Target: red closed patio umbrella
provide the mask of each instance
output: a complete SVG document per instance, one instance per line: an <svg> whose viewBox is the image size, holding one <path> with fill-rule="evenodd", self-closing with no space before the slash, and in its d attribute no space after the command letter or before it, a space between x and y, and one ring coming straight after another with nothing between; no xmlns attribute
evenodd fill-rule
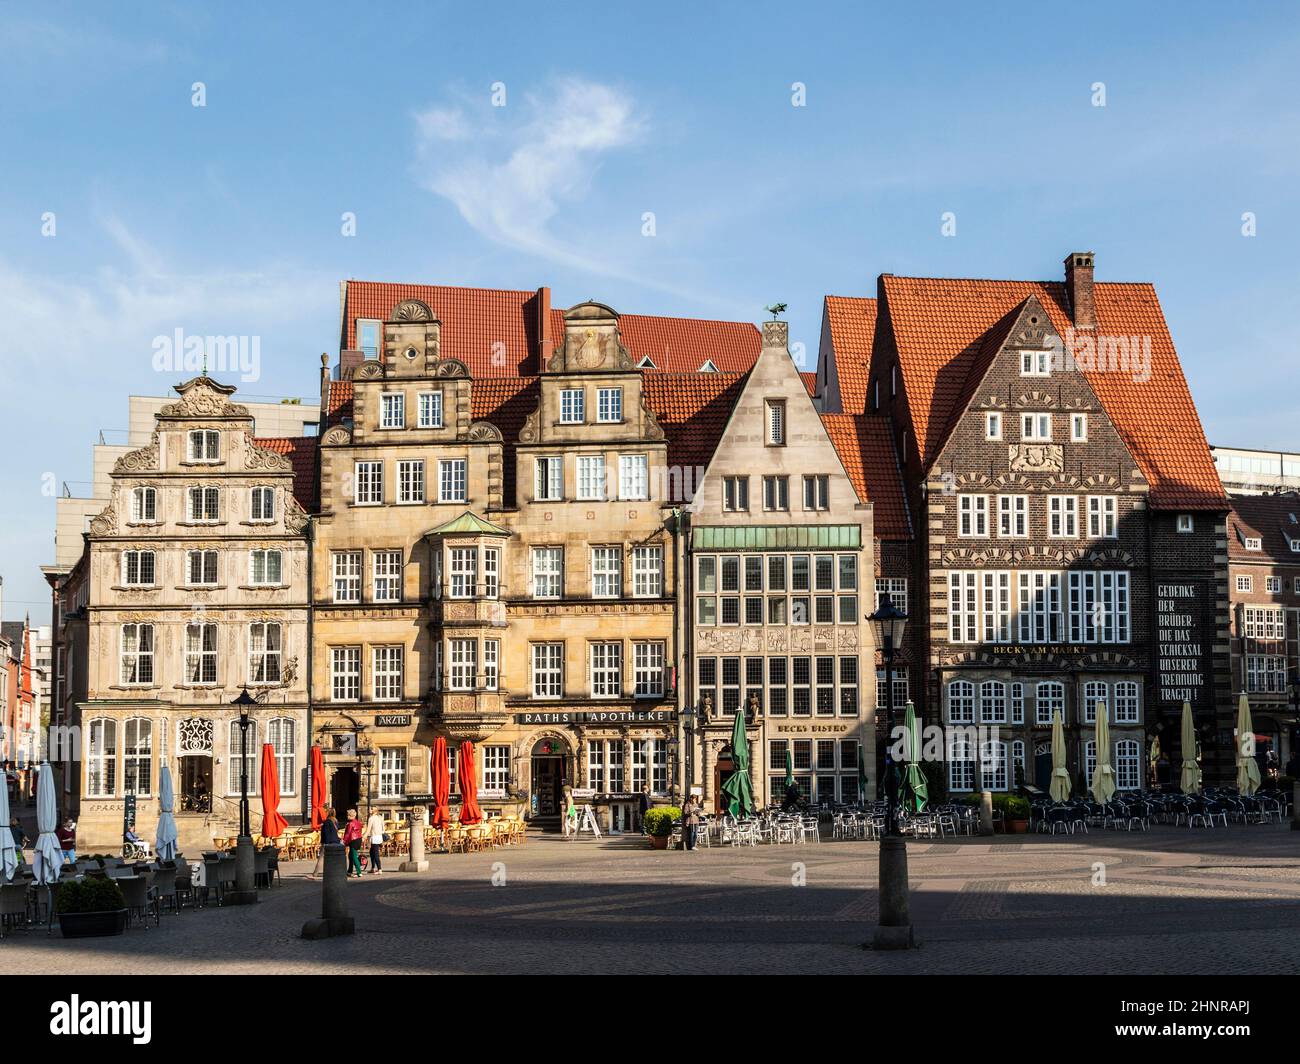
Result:
<svg viewBox="0 0 1300 1064"><path fill-rule="evenodd" d="M322 748L317 744L311 747L310 772L311 806L311 822L313 830L319 831L325 819L325 815L328 807L326 801L326 781Z"/></svg>
<svg viewBox="0 0 1300 1064"><path fill-rule="evenodd" d="M458 766L459 787L462 799L460 817L460 824L478 824L483 818L476 797L477 788L475 754L473 743L467 740L461 744Z"/></svg>
<svg viewBox="0 0 1300 1064"><path fill-rule="evenodd" d="M437 828L445 828L450 820L449 810L450 786L447 743L444 737L437 737L434 743L431 755L431 792L434 798L434 807L432 821L433 826Z"/></svg>
<svg viewBox="0 0 1300 1064"><path fill-rule="evenodd" d="M287 829L287 822L278 812L280 793L277 764L273 744L265 743L262 747L261 788L263 814L261 835L268 838L278 838Z"/></svg>

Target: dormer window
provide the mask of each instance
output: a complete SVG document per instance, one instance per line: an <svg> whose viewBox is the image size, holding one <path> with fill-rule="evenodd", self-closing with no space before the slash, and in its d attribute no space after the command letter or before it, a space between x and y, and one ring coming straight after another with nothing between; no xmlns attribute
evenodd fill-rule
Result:
<svg viewBox="0 0 1300 1064"><path fill-rule="evenodd" d="M637 364L637 369L657 369L657 366L649 356L644 356Z"/></svg>
<svg viewBox="0 0 1300 1064"><path fill-rule="evenodd" d="M1295 553L1300 553L1300 538L1289 538L1289 544L1290 550Z"/></svg>
<svg viewBox="0 0 1300 1064"><path fill-rule="evenodd" d="M386 393L381 395L381 406L380 427L384 429L403 429L405 424L404 403L404 393Z"/></svg>
<svg viewBox="0 0 1300 1064"><path fill-rule="evenodd" d="M188 433L188 446L189 462L218 462L220 457L220 433L215 430L193 430Z"/></svg>
<svg viewBox="0 0 1300 1064"><path fill-rule="evenodd" d="M1045 350L1025 350L1021 352L1020 376L1036 376L1045 377L1050 375L1049 364L1049 352Z"/></svg>
<svg viewBox="0 0 1300 1064"><path fill-rule="evenodd" d="M379 343L381 323L377 320L365 319L356 319L356 341L357 347L368 359L377 360L379 356Z"/></svg>
<svg viewBox="0 0 1300 1064"><path fill-rule="evenodd" d="M1244 537L1244 546L1246 550L1253 551L1258 551L1262 550L1262 539L1259 537Z"/></svg>
<svg viewBox="0 0 1300 1064"><path fill-rule="evenodd" d="M718 369L715 363L711 359L707 360L699 367L698 372L707 373L717 373Z"/></svg>

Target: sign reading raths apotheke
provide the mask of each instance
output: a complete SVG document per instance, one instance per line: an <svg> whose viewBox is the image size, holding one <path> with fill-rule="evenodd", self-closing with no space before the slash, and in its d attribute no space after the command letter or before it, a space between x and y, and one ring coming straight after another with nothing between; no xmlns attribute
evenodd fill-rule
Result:
<svg viewBox="0 0 1300 1064"><path fill-rule="evenodd" d="M1192 580L1157 583L1155 591L1155 613L1158 697L1159 702L1179 705L1185 701L1196 705L1206 697L1207 653L1203 630L1206 599L1206 591L1203 582Z"/></svg>
<svg viewBox="0 0 1300 1064"><path fill-rule="evenodd" d="M522 712L514 715L516 724L525 725L606 724L636 724L671 723L676 719L675 711L666 709L613 709L609 710L563 710Z"/></svg>

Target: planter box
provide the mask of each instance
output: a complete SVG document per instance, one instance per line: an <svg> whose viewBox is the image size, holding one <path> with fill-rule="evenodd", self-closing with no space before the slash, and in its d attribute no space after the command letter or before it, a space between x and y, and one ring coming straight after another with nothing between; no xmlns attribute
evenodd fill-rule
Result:
<svg viewBox="0 0 1300 1064"><path fill-rule="evenodd" d="M102 937L123 934L127 923L128 910L124 908L119 910L99 912L57 914L62 937L67 938Z"/></svg>
<svg viewBox="0 0 1300 1064"><path fill-rule="evenodd" d="M1021 833L1027 833L1028 829L1028 819L1009 819L1005 821L1005 827L1006 833L1016 834Z"/></svg>
<svg viewBox="0 0 1300 1064"><path fill-rule="evenodd" d="M667 850L671 836L649 836L653 848L657 850Z"/></svg>

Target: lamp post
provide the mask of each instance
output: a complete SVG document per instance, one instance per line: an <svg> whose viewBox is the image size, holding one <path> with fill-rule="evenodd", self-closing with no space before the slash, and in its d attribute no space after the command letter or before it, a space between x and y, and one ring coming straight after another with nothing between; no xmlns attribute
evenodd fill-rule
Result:
<svg viewBox="0 0 1300 1064"><path fill-rule="evenodd" d="M907 863L905 841L898 827L898 781L891 752L894 736L894 693L892 679L894 655L901 644L907 620L906 614L895 607L888 596L883 596L879 608L866 619L871 623L876 645L881 651L885 668L886 689L885 788L887 806L885 832L880 841L879 860L879 920L873 937L872 948L886 950L911 948L914 944L909 908Z"/></svg>
<svg viewBox="0 0 1300 1064"><path fill-rule="evenodd" d="M695 712L693 707L688 704L682 707L681 714L684 726L685 750L683 761L683 792L682 801L684 806L690 798L693 777L692 766L693 737ZM687 852L685 844L685 835L683 835L682 853Z"/></svg>
<svg viewBox="0 0 1300 1064"><path fill-rule="evenodd" d="M255 867L253 843L251 833L248 794L248 756L247 743L248 731L251 721L248 710L257 703L245 687L231 704L239 709L238 722L241 734L240 753L241 757L240 774L241 799L240 804L240 824L236 847L235 889L227 895L226 901L230 904L248 904L257 902L258 898L255 884Z"/></svg>

